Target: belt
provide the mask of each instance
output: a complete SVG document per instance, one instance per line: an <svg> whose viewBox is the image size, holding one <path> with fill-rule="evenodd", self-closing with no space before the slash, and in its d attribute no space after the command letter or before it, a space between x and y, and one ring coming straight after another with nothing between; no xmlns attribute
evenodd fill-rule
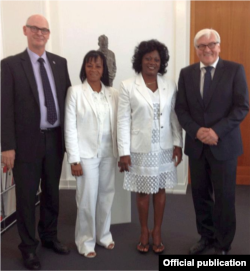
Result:
<svg viewBox="0 0 250 271"><path fill-rule="evenodd" d="M55 127L43 129L40 129L40 132L43 133L48 133L53 132L59 129L61 127L59 126Z"/></svg>

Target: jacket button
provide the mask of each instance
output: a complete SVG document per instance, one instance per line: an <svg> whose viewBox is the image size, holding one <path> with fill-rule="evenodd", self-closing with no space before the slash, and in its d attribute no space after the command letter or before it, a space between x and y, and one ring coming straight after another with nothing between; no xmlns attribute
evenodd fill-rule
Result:
<svg viewBox="0 0 250 271"><path fill-rule="evenodd" d="M163 126L160 127L163 128Z"/></svg>

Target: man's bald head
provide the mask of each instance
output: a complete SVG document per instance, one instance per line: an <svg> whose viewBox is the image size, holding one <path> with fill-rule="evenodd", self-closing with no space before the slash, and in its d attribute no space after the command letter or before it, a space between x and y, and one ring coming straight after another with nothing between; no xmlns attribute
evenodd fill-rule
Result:
<svg viewBox="0 0 250 271"><path fill-rule="evenodd" d="M39 14L36 14L31 16L27 19L26 24L27 25L34 25L38 27L40 26L37 24L42 24L41 28L44 27L49 29L49 25L47 19L43 16Z"/></svg>
<svg viewBox="0 0 250 271"><path fill-rule="evenodd" d="M25 26L23 26L23 32L25 36L27 36L28 45L29 49L40 56L42 55L45 50L45 46L50 36L50 34L49 25L47 19L43 16L38 14L34 14L36 15L33 15L28 18Z"/></svg>

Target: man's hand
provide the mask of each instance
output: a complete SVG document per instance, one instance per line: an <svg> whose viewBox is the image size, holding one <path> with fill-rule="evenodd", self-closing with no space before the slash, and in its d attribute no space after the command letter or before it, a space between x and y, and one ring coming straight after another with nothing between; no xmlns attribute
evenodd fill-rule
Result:
<svg viewBox="0 0 250 271"><path fill-rule="evenodd" d="M15 150L9 150L7 151L3 151L1 154L1 162L5 165L6 165L8 169L12 169L14 166L15 154Z"/></svg>
<svg viewBox="0 0 250 271"><path fill-rule="evenodd" d="M120 172L129 171L129 166L131 166L131 159L129 154L128 156L124 156L120 157L120 161L118 163L118 167L120 168Z"/></svg>
<svg viewBox="0 0 250 271"><path fill-rule="evenodd" d="M197 137L202 143L210 145L217 145L218 141L218 136L214 131L214 130L210 128L205 128L203 127L199 129L197 133Z"/></svg>

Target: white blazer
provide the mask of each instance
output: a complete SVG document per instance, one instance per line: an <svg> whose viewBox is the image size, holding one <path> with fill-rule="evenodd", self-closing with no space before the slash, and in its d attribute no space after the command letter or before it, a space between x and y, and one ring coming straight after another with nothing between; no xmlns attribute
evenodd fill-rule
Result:
<svg viewBox="0 0 250 271"><path fill-rule="evenodd" d="M65 142L68 158L68 162L72 163L80 161L80 158L91 158L97 155L98 149L98 124L97 115L94 102L92 96L93 92L86 79L83 84L74 86L69 88L67 93L65 109ZM108 102L110 115L112 133L113 149L114 158L117 157L117 113L118 91L112 87L107 87L102 84L103 89Z"/></svg>
<svg viewBox="0 0 250 271"><path fill-rule="evenodd" d="M147 153L151 150L151 143L153 119L154 112L153 111L153 105L150 96L145 88L146 86L141 74L139 74L132 78L122 81L119 93L118 104L117 129L117 137L119 156L130 155L130 152ZM178 146L182 147L183 143L182 138L182 129L179 123L174 108L176 91L176 86L174 82L160 75L157 76L157 81L160 97L160 147L163 149L168 149L174 146ZM174 100L174 104L171 106L172 97Z"/></svg>

